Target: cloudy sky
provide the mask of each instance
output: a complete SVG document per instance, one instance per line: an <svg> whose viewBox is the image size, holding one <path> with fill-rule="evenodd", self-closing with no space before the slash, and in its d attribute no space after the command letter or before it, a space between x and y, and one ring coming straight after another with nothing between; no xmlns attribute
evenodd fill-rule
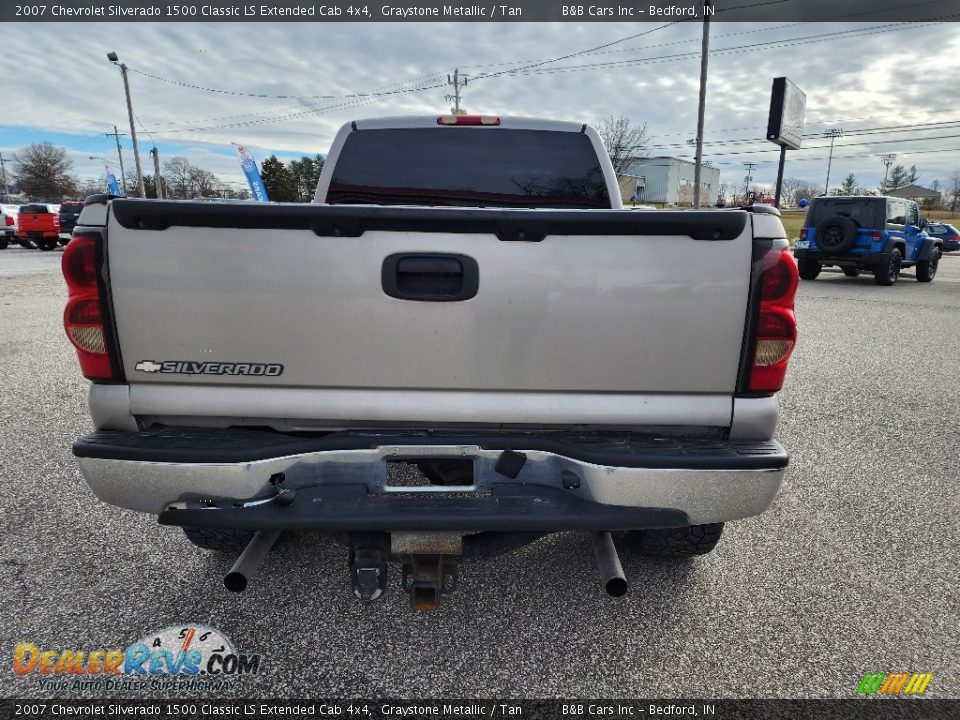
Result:
<svg viewBox="0 0 960 720"><path fill-rule="evenodd" d="M691 156L696 124L700 31L698 24L612 23L492 23L62 24L21 24L4 29L4 69L0 92L0 150L6 160L27 143L49 141L69 149L77 176L102 176L102 163L90 155L117 161L112 126L130 132L119 72L104 56L113 49L131 69L130 79L143 157L154 143L164 159L181 154L229 182L244 183L229 143L245 143L260 161L273 153L284 159L326 151L339 125L360 117L448 112L446 75L457 67L471 79L463 94L467 112L541 116L594 123L612 114L648 124L652 155ZM788 154L786 175L823 183L827 164L825 129L844 129L835 146L831 185L851 171L864 186L876 186L884 174L880 154L896 153L897 163L916 164L923 185L960 169L960 111L956 80L960 77L960 25L952 23L712 23L704 157L721 169L723 182L743 184L744 162L756 162L755 183L774 183L779 150L764 139L772 77L787 75L807 93L807 135L804 149ZM129 137L123 137L125 167L134 167ZM536 63L602 46L606 48L531 67Z"/></svg>

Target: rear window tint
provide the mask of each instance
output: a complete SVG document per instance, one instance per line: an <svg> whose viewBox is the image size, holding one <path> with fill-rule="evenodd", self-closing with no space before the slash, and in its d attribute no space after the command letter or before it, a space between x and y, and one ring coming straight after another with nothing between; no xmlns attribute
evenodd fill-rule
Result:
<svg viewBox="0 0 960 720"><path fill-rule="evenodd" d="M23 214L48 214L50 211L46 205L25 205L21 206L19 212Z"/></svg>
<svg viewBox="0 0 960 720"><path fill-rule="evenodd" d="M75 202L73 203L63 203L60 208L60 213L78 213L82 211L83 207L83 203L79 202Z"/></svg>
<svg viewBox="0 0 960 720"><path fill-rule="evenodd" d="M830 198L816 198L812 202L805 219L805 226L814 227L828 218L836 216L848 217L856 222L858 227L867 228L882 228L885 224L885 198L856 198L832 197Z"/></svg>
<svg viewBox="0 0 960 720"><path fill-rule="evenodd" d="M356 131L348 136L334 170L326 200L330 204L359 204L579 208L607 208L611 207L604 176L590 138L582 133L494 128L438 127Z"/></svg>

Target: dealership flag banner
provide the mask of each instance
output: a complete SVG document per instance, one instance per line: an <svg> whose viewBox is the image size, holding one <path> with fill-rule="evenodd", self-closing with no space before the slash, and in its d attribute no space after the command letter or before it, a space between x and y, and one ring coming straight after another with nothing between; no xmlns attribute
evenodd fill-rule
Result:
<svg viewBox="0 0 960 720"><path fill-rule="evenodd" d="M116 196L124 196L124 194L120 187L116 178L109 165L105 161L104 166L105 176L108 189L110 193Z"/></svg>
<svg viewBox="0 0 960 720"><path fill-rule="evenodd" d="M249 151L243 145L232 143L250 187L251 194L254 200L262 202L268 202L269 200L267 193L255 161Z"/></svg>

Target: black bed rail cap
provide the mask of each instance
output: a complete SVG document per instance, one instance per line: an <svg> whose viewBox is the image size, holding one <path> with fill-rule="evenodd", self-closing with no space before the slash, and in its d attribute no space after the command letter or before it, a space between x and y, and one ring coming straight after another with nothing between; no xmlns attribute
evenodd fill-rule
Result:
<svg viewBox="0 0 960 720"><path fill-rule="evenodd" d="M729 241L741 235L746 225L747 213L714 210L696 213L681 211L659 211L655 213L636 213L623 209L578 210L375 206L371 205L331 205L306 203L236 204L205 202L117 199L111 205L114 218L123 227L132 230L164 231L171 226L276 230L288 229L309 230L321 237L358 237L368 231L394 231L469 234L495 234L503 241L540 242L547 236L616 235L683 235L706 241Z"/></svg>

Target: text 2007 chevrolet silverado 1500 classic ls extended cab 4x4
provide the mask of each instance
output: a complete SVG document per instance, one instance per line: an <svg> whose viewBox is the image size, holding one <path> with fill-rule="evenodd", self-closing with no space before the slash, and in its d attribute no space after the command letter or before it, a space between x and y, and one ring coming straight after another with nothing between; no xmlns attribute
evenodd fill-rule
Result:
<svg viewBox="0 0 960 720"><path fill-rule="evenodd" d="M90 387L90 406L96 430L73 446L84 476L98 497L109 503L159 516L203 548L243 551L225 583L241 590L281 531L320 531L348 546L353 593L367 602L386 589L388 562L399 562L415 608L430 609L455 583L459 561L505 552L555 531L590 531L608 592L626 592L614 539L622 551L692 556L713 549L724 522L757 514L771 505L789 458L774 438L778 392L796 336L793 306L798 274L775 209L636 213L621 208L616 178L598 133L587 125L540 120L464 116L357 121L342 128L332 146L312 204L227 204L90 198L62 261L70 295L64 321ZM393 473L396 464L419 467L422 473Z"/></svg>

